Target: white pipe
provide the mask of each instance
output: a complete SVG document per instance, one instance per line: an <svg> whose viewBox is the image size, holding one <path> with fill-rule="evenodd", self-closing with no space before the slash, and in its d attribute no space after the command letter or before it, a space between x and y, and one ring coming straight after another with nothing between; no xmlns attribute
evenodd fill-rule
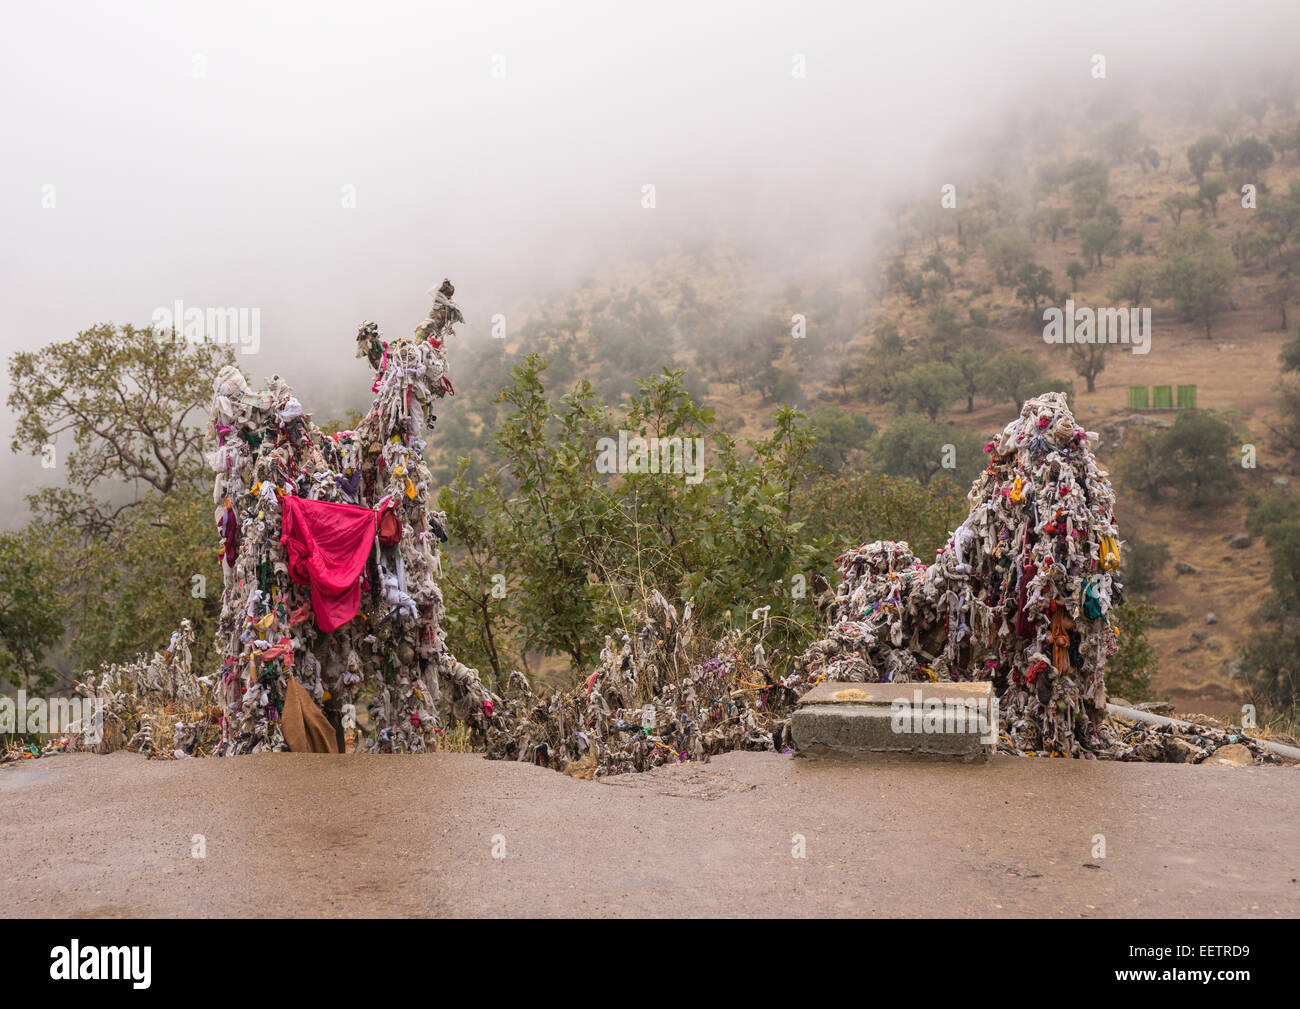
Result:
<svg viewBox="0 0 1300 1009"><path fill-rule="evenodd" d="M1112 703L1107 703L1108 712L1118 716L1157 725L1167 725L1190 729L1196 728L1195 724L1144 711L1122 706ZM1248 737L1254 742L1274 753L1292 760L1300 761L1300 748L1255 737Z"/></svg>

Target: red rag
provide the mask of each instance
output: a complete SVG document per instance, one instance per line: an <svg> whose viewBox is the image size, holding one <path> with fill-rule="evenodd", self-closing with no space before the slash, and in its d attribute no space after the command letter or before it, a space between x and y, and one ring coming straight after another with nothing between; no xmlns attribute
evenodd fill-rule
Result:
<svg viewBox="0 0 1300 1009"><path fill-rule="evenodd" d="M313 611L320 629L328 633L351 621L359 611L361 590L359 579L366 565L376 532L376 515L371 509L348 504L318 501L286 496L283 500L281 543L287 548L289 574L295 582L310 586Z"/></svg>

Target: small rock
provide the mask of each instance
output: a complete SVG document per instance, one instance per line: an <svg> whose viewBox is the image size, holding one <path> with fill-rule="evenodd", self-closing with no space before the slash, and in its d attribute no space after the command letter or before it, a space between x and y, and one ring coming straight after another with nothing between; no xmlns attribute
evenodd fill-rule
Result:
<svg viewBox="0 0 1300 1009"><path fill-rule="evenodd" d="M1208 632L1203 629L1194 630L1191 635L1194 640L1198 642L1205 642L1208 636Z"/></svg>
<svg viewBox="0 0 1300 1009"><path fill-rule="evenodd" d="M1193 565L1184 561L1179 561L1175 563L1175 570L1180 574L1188 575L1199 573L1199 569Z"/></svg>
<svg viewBox="0 0 1300 1009"><path fill-rule="evenodd" d="M1205 617L1205 623L1208 625L1212 625L1217 623L1218 619L1216 614L1212 612L1208 612Z"/></svg>
<svg viewBox="0 0 1300 1009"><path fill-rule="evenodd" d="M1205 648L1211 651L1218 651L1222 650L1222 644L1217 638L1211 638L1204 641Z"/></svg>
<svg viewBox="0 0 1300 1009"><path fill-rule="evenodd" d="M1246 533L1237 533L1228 541L1230 546L1235 549L1244 549L1250 546L1252 542L1251 536Z"/></svg>
<svg viewBox="0 0 1300 1009"><path fill-rule="evenodd" d="M1168 716L1173 714L1175 709L1173 703L1168 701L1147 701L1136 705L1137 710Z"/></svg>
<svg viewBox="0 0 1300 1009"><path fill-rule="evenodd" d="M1280 475L1273 477L1271 482L1273 487L1280 489L1289 489L1290 485L1290 481L1288 477Z"/></svg>
<svg viewBox="0 0 1300 1009"><path fill-rule="evenodd" d="M1166 760L1172 763L1188 763L1193 762L1198 752L1192 744L1178 737L1170 737L1164 741L1164 748Z"/></svg>
<svg viewBox="0 0 1300 1009"><path fill-rule="evenodd" d="M1132 703L1126 699L1119 697L1111 696L1107 699L1109 703L1124 707L1133 707Z"/></svg>
<svg viewBox="0 0 1300 1009"><path fill-rule="evenodd" d="M1195 642L1188 642L1178 647L1175 651L1179 654L1185 654L1197 650L1199 644Z"/></svg>
<svg viewBox="0 0 1300 1009"><path fill-rule="evenodd" d="M1202 763L1213 765L1236 766L1252 766L1254 762L1253 753L1243 744L1238 743L1223 746L1219 748Z"/></svg>

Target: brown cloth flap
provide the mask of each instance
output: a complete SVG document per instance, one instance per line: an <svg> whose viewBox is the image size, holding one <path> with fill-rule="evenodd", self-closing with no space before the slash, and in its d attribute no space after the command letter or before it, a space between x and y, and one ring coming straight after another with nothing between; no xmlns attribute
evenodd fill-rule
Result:
<svg viewBox="0 0 1300 1009"><path fill-rule="evenodd" d="M339 753L336 731L299 681L290 675L287 689L281 724L281 728L286 742L292 752Z"/></svg>

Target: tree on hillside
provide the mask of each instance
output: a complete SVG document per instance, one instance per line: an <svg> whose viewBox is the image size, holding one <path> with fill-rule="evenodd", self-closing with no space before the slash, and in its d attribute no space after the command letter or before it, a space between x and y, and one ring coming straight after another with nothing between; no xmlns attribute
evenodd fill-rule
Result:
<svg viewBox="0 0 1300 1009"><path fill-rule="evenodd" d="M961 394L961 377L955 366L939 361L929 361L914 366L902 375L896 389L896 402L902 409L912 409L925 413L932 422L936 420L939 412L948 408Z"/></svg>
<svg viewBox="0 0 1300 1009"><path fill-rule="evenodd" d="M990 232L984 243L984 250L1000 284L1009 284L1013 273L1016 268L1030 259L1033 251L1032 243L1024 232L1015 227L1003 227Z"/></svg>
<svg viewBox="0 0 1300 1009"><path fill-rule="evenodd" d="M958 388L967 401L966 409L969 414L974 411L974 397L985 390L986 371L988 359L994 350L987 313L973 306L968 309L968 323L961 327L960 345L950 359L958 374Z"/></svg>
<svg viewBox="0 0 1300 1009"><path fill-rule="evenodd" d="M1051 383L1045 376L1037 358L1030 351L1004 351L987 360L984 378L984 385L988 393L1011 403L1018 410L1025 400L1044 390L1044 386Z"/></svg>
<svg viewBox="0 0 1300 1009"><path fill-rule="evenodd" d="M1223 137L1215 135L1204 135L1188 147L1187 152L1189 167L1198 185L1203 183L1205 174L1208 170L1214 156L1224 145Z"/></svg>
<svg viewBox="0 0 1300 1009"><path fill-rule="evenodd" d="M1065 208L1057 207L1047 208L1043 218L1044 226L1048 232L1052 243L1056 242L1059 234L1065 229L1069 222L1068 212Z"/></svg>
<svg viewBox="0 0 1300 1009"><path fill-rule="evenodd" d="M1172 490L1194 507L1202 506L1233 490L1237 485L1237 472L1231 461L1234 444L1232 427L1204 410L1185 410L1180 412L1174 424L1165 432L1143 436L1121 456L1119 474L1122 480L1130 486L1144 490L1154 499L1166 490Z"/></svg>
<svg viewBox="0 0 1300 1009"><path fill-rule="evenodd" d="M1279 160L1284 159L1288 151L1295 150L1300 150L1300 122L1274 132L1269 135L1268 142L1278 153Z"/></svg>
<svg viewBox="0 0 1300 1009"><path fill-rule="evenodd" d="M1283 245L1300 246L1300 179L1292 180L1286 193L1261 193L1257 212L1260 224Z"/></svg>
<svg viewBox="0 0 1300 1009"><path fill-rule="evenodd" d="M1227 190L1227 183L1221 178L1216 177L1205 180L1198 189L1196 198L1203 218L1207 207L1212 215L1217 217L1217 206L1219 200Z"/></svg>
<svg viewBox="0 0 1300 1009"><path fill-rule="evenodd" d="M1103 255L1118 256L1122 246L1121 218L1116 208L1110 204L1105 204L1100 208L1095 216L1081 225L1079 230L1082 254L1086 257L1095 259L1098 268L1104 267Z"/></svg>
<svg viewBox="0 0 1300 1009"><path fill-rule="evenodd" d="M1222 158L1226 170L1235 171L1242 176L1242 181L1248 182L1257 181L1260 174L1273 163L1274 155L1268 144L1253 136L1245 138L1223 151Z"/></svg>
<svg viewBox="0 0 1300 1009"><path fill-rule="evenodd" d="M1094 159L1081 158L1073 161L1067 166L1066 174L1070 182L1070 197L1075 219L1081 221L1094 217L1109 195L1109 172L1102 163Z"/></svg>
<svg viewBox="0 0 1300 1009"><path fill-rule="evenodd" d="M1288 306L1296 298L1297 286L1295 278L1290 273L1284 273L1272 284L1267 288L1264 294L1264 303L1280 312L1280 322L1279 329L1286 331L1288 327Z"/></svg>
<svg viewBox="0 0 1300 1009"><path fill-rule="evenodd" d="M1015 292L1018 299L1031 308L1035 316L1039 313L1041 301L1051 302L1057 298L1057 292L1052 282L1052 273L1046 268L1034 263L1026 263L1019 267L1014 276L1017 287Z"/></svg>
<svg viewBox="0 0 1300 1009"><path fill-rule="evenodd" d="M1230 294L1236 279L1236 268L1231 254L1218 245L1204 228L1178 230L1170 239L1170 251L1159 273L1155 293L1157 297L1172 301L1179 314L1202 325L1207 339L1212 339L1212 322L1229 303Z"/></svg>
<svg viewBox="0 0 1300 1009"><path fill-rule="evenodd" d="M1118 266L1108 291L1108 297L1115 303L1125 303L1130 307L1140 306L1144 297L1150 295L1156 274L1155 266L1149 261L1141 259L1125 260Z"/></svg>
<svg viewBox="0 0 1300 1009"><path fill-rule="evenodd" d="M1223 107L1214 118L1213 124L1224 139L1225 145L1231 145L1235 139L1243 123L1243 116L1239 111L1231 108Z"/></svg>
<svg viewBox="0 0 1300 1009"><path fill-rule="evenodd" d="M1182 192L1173 194L1161 200L1161 205L1170 216L1175 227L1180 225L1182 216L1185 212L1199 208L1200 204L1196 198Z"/></svg>
<svg viewBox="0 0 1300 1009"><path fill-rule="evenodd" d="M1067 264L1065 270L1070 282L1072 291L1077 290L1080 280L1086 275L1087 269L1083 263L1077 260L1070 260Z"/></svg>
<svg viewBox="0 0 1300 1009"><path fill-rule="evenodd" d="M1070 345L1070 360L1075 373L1086 380L1086 388L1089 393L1095 392L1095 379L1105 368L1107 345L1100 343Z"/></svg>
<svg viewBox="0 0 1300 1009"><path fill-rule="evenodd" d="M876 433L876 425L864 414L842 410L829 405L821 405L810 410L808 418L809 424L816 437L816 442L809 457L812 464L822 471L833 474L839 472L853 455L868 449Z"/></svg>
<svg viewBox="0 0 1300 1009"><path fill-rule="evenodd" d="M1143 145L1142 136L1135 119L1110 124L1100 134L1099 143L1113 164L1120 164L1136 157Z"/></svg>
<svg viewBox="0 0 1300 1009"><path fill-rule="evenodd" d="M981 440L953 427L936 423L918 414L902 414L877 437L873 450L873 458L877 469L891 476L914 479L927 486L932 478L943 471L946 454L955 455L959 473L969 471L973 462L977 467L982 460Z"/></svg>
<svg viewBox="0 0 1300 1009"><path fill-rule="evenodd" d="M928 327L918 342L918 347L928 360L951 363L964 340L965 330L962 320L953 304L945 301L935 304L927 315Z"/></svg>

